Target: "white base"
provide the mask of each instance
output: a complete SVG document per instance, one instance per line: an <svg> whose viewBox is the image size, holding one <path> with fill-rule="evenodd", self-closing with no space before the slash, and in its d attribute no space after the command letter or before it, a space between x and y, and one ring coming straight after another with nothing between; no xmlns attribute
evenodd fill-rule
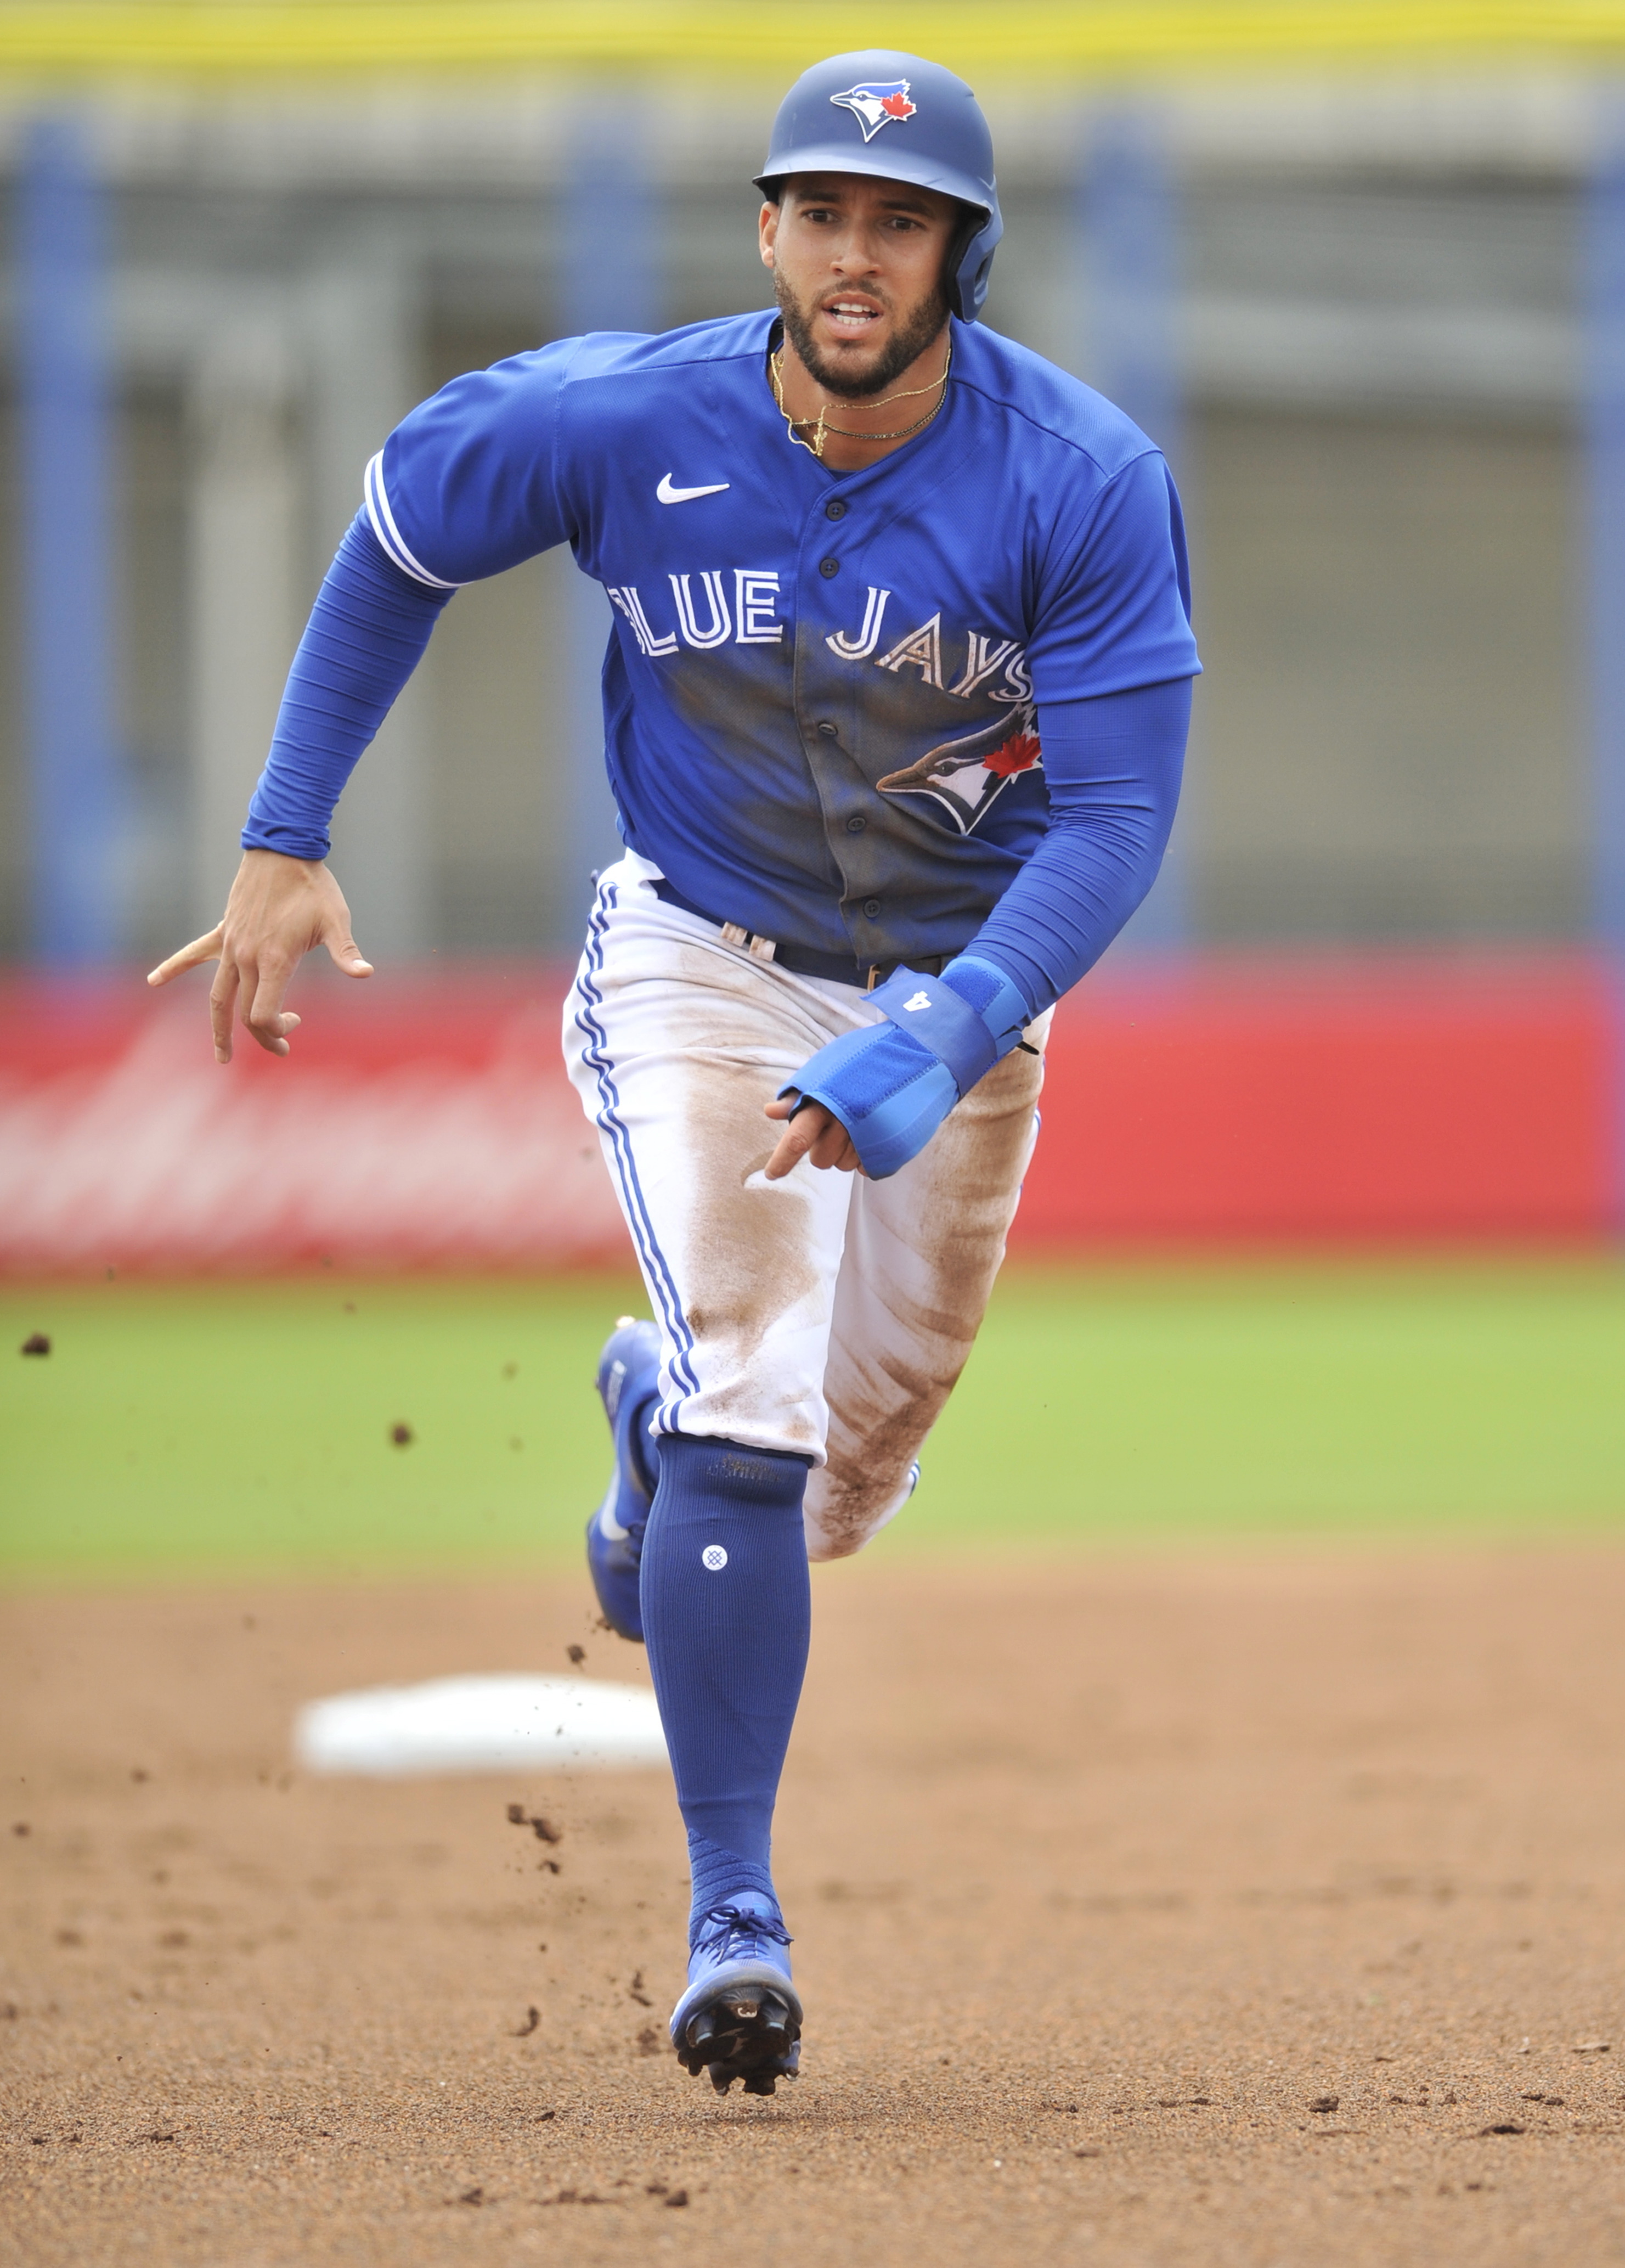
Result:
<svg viewBox="0 0 1625 2268"><path fill-rule="evenodd" d="M643 1688L565 1676L467 1676L444 1678L409 1687L383 1687L309 1703L296 1718L293 1749L298 1764L310 1771L390 1776L525 1769L533 1771L645 1767L665 1764L667 1754L654 1696Z"/></svg>

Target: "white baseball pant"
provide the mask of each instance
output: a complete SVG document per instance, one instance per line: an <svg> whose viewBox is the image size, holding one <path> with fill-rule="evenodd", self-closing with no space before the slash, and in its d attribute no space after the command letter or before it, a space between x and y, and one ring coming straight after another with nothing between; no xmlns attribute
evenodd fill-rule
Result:
<svg viewBox="0 0 1625 2268"><path fill-rule="evenodd" d="M769 1184L761 1172L782 1130L763 1108L818 1048L880 1017L857 987L796 976L726 942L718 930L656 896L657 867L630 851L601 876L585 951L564 1010L564 1050L570 1078L599 1135L665 1344L658 1431L719 1438L811 1458L805 1510L809 1556L829 1560L857 1551L908 1500L918 1452L966 1363L992 1288L1036 1134L1042 1057L1016 1049L975 1086L916 1159L884 1182L800 1163L785 1180ZM1042 1017L1026 1036L1041 1049L1049 1020Z"/></svg>

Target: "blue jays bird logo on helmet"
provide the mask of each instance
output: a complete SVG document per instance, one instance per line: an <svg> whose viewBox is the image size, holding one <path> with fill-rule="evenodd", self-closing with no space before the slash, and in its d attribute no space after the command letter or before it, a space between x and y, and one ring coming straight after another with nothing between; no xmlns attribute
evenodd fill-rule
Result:
<svg viewBox="0 0 1625 2268"><path fill-rule="evenodd" d="M828 98L833 105L849 109L858 121L865 144L887 123L903 122L914 115L917 107L909 99L910 80L899 80L864 83Z"/></svg>

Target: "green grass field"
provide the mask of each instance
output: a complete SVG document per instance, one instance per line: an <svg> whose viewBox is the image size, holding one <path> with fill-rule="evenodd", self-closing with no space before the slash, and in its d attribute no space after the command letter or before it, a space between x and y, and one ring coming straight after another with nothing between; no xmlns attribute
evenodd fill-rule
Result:
<svg viewBox="0 0 1625 2268"><path fill-rule="evenodd" d="M1549 1533L1625 1525L1625 1268L1609 1261L1471 1258L1448 1261L1121 1265L1007 1272L967 1377L930 1447L920 1495L879 1550L1153 1543L1278 1535ZM0 1573L11 1581L251 1572L357 1573L570 1558L604 1479L605 1440L591 1376L608 1322L643 1303L630 1278L452 1283L324 1278L250 1285L158 1285L136 1282L0 1288ZM15 1351L36 1330L54 1342L48 1358Z"/></svg>

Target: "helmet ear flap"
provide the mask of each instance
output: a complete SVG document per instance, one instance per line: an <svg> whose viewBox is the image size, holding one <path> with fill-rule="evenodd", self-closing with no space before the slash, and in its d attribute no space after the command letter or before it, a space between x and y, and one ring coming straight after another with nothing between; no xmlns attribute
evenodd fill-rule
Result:
<svg viewBox="0 0 1625 2268"><path fill-rule="evenodd" d="M980 207L962 203L959 219L950 241L944 269L944 292L952 313L965 321L975 321L984 299L997 235L982 246L979 258L974 249L988 232L990 216Z"/></svg>
<svg viewBox="0 0 1625 2268"><path fill-rule="evenodd" d="M981 310L985 300L993 258L993 248L989 246L979 256L967 261L958 283L956 295L965 304L961 310L964 320L980 320Z"/></svg>
<svg viewBox="0 0 1625 2268"><path fill-rule="evenodd" d="M963 320L965 313L961 287L961 270L972 242L987 217L978 209L961 202L945 259L943 276L944 292L951 312Z"/></svg>

